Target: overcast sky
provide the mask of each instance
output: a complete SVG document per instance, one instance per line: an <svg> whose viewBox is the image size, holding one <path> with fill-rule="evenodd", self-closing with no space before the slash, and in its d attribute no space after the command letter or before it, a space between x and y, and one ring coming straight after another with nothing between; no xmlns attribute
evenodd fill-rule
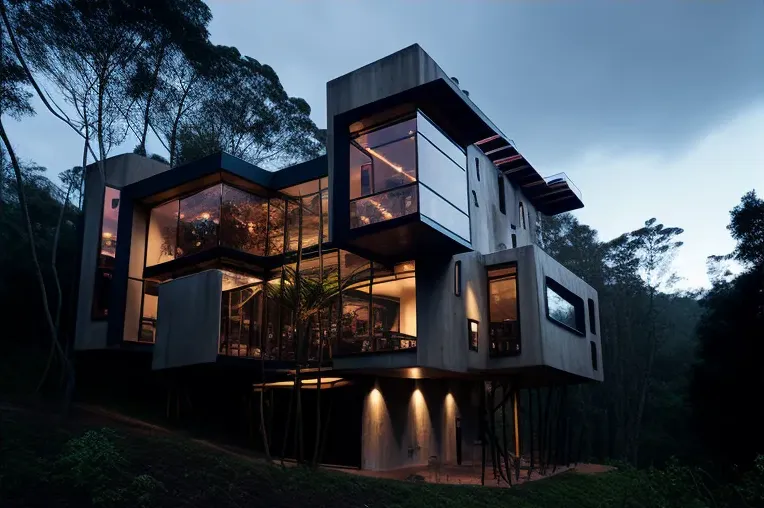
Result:
<svg viewBox="0 0 764 508"><path fill-rule="evenodd" d="M683 249L675 262L684 288L706 286L705 256L730 252L734 244L725 228L729 211L746 191L754 188L764 195L764 0L591 2L519 1L298 1L208 0L214 16L210 31L214 43L236 46L242 52L274 67L289 94L305 98L313 109L313 118L320 127L326 127L325 82L416 42L468 91L474 102L495 122L544 176L565 171L583 193L585 208L575 215L599 231L603 241L639 227L652 216L665 224L685 228ZM76 164L81 149L64 127L38 108L38 117L8 127L24 156L57 171ZM149 151L161 151L159 146L149 146Z"/></svg>

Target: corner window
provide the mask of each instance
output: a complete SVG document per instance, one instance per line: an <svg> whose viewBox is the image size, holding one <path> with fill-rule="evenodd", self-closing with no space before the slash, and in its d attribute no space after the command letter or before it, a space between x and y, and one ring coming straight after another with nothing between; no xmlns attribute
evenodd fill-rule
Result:
<svg viewBox="0 0 764 508"><path fill-rule="evenodd" d="M595 342L594 341L590 341L591 362L593 370L596 371L598 370L598 364L597 347Z"/></svg>
<svg viewBox="0 0 764 508"><path fill-rule="evenodd" d="M395 124L361 134L352 139L350 145L350 203L351 229L417 212L416 189L414 185L417 181L416 117Z"/></svg>
<svg viewBox="0 0 764 508"><path fill-rule="evenodd" d="M596 334L595 315L595 305L593 299L589 298L588 301L588 311L590 330L591 334Z"/></svg>
<svg viewBox="0 0 764 508"><path fill-rule="evenodd" d="M506 215L506 207L505 188L505 184L503 176L499 174L498 179L499 205L500 212Z"/></svg>
<svg viewBox="0 0 764 508"><path fill-rule="evenodd" d="M488 268L489 300L489 320L490 356L515 356L521 354L521 343L517 286L517 268L515 264Z"/></svg>
<svg viewBox="0 0 764 508"><path fill-rule="evenodd" d="M585 335L586 331L585 324L583 300L554 280L546 276L546 286L545 293L547 318L554 323L580 335Z"/></svg>
<svg viewBox="0 0 764 508"><path fill-rule="evenodd" d="M462 286L461 277L462 277L461 270L461 260L455 262L454 269L454 294L457 296L461 296L461 284Z"/></svg>
<svg viewBox="0 0 764 508"><path fill-rule="evenodd" d="M477 157L475 157L475 162L476 176L478 181L480 181L480 171L479 158Z"/></svg>
<svg viewBox="0 0 764 508"><path fill-rule="evenodd" d="M478 352L479 342L479 322L475 320L468 319L468 344L469 350Z"/></svg>
<svg viewBox="0 0 764 508"><path fill-rule="evenodd" d="M107 186L105 189L100 233L93 299L92 312L93 319L102 319L108 317L109 305L109 297L115 264L120 196L120 191Z"/></svg>
<svg viewBox="0 0 764 508"><path fill-rule="evenodd" d="M525 214L525 209L522 200L519 204L520 223L523 229L527 229L527 226Z"/></svg>

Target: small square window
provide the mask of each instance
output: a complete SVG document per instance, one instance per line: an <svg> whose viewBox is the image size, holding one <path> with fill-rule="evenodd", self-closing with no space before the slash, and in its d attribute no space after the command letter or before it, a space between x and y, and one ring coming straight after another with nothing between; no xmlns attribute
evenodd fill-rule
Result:
<svg viewBox="0 0 764 508"><path fill-rule="evenodd" d="M470 350L474 351L478 351L479 341L479 322L475 320L468 319L468 345Z"/></svg>

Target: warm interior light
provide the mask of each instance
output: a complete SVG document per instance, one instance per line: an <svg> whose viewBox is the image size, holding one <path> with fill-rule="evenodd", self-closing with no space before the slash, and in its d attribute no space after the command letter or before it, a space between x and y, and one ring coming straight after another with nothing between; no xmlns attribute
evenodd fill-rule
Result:
<svg viewBox="0 0 764 508"><path fill-rule="evenodd" d="M103 238L109 239L113 236L111 232L104 232L102 236L103 236Z"/></svg>
<svg viewBox="0 0 764 508"><path fill-rule="evenodd" d="M210 218L210 214L207 212L205 212L201 214L201 218L204 220L208 220Z"/></svg>
<svg viewBox="0 0 764 508"><path fill-rule="evenodd" d="M416 178L412 176L407 173L405 173L405 169L401 166L394 163L386 158L378 152L370 148L365 149L373 155L378 159L383 162L396 171L404 175L411 181L416 181Z"/></svg>
<svg viewBox="0 0 764 508"><path fill-rule="evenodd" d="M321 382L322 384L327 383L333 383L335 382L340 381L344 378L334 377L322 377ZM313 378L315 379L306 379L302 380L302 384L309 385L314 385L318 382L317 378Z"/></svg>

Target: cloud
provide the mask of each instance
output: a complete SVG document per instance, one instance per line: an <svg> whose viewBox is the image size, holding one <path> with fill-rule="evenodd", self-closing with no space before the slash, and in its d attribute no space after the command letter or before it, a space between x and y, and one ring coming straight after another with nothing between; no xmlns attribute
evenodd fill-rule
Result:
<svg viewBox="0 0 764 508"><path fill-rule="evenodd" d="M601 239L606 240L642 226L645 220L655 217L665 225L682 227L685 231L681 238L685 243L675 261L675 267L685 279L680 286L686 288L710 285L705 272L706 256L733 251L734 242L726 229L729 219L729 211L737 204L744 193L753 188L764 191L764 114L764 101L759 101L742 110L730 120L696 137L684 152L669 156L650 150L623 152L604 146L593 146L579 158L561 167L581 189L586 207L576 213L580 220L599 230Z"/></svg>

